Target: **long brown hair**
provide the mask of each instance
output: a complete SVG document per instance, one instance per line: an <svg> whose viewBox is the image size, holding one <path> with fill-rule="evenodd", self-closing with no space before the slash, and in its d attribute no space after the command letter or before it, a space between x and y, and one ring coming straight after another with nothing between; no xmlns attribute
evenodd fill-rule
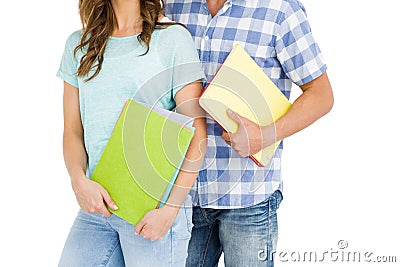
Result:
<svg viewBox="0 0 400 267"><path fill-rule="evenodd" d="M87 48L85 53L81 59L78 69L77 74L80 78L86 75L93 69L96 68L95 73L84 81L88 81L94 78L100 72L104 58L104 53L107 42L113 31L117 23L115 13L110 0L79 0L79 11L82 24L82 29L83 33L80 42L74 50L74 55L76 56L77 51ZM163 9L160 0L140 0L140 12L143 20L142 31L138 36L138 41L146 44L147 49L143 56L149 51L151 37L154 30L162 28L175 23L165 22L164 23L158 22L158 18L162 13Z"/></svg>

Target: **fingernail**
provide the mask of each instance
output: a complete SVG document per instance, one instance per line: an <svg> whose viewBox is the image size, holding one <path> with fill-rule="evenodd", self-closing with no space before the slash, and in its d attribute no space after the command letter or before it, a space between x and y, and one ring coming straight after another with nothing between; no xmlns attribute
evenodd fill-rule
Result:
<svg viewBox="0 0 400 267"><path fill-rule="evenodd" d="M137 236L138 234L135 230L134 234Z"/></svg>
<svg viewBox="0 0 400 267"><path fill-rule="evenodd" d="M113 209L114 207L114 210L118 210L118 208L114 203Z"/></svg>

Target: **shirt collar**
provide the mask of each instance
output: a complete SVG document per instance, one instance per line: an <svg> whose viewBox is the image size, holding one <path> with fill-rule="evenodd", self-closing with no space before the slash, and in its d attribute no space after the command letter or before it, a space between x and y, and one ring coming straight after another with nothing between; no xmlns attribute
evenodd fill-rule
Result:
<svg viewBox="0 0 400 267"><path fill-rule="evenodd" d="M228 0L225 2L229 3L227 2L245 2L258 1L256 0ZM206 4L206 0L201 0L202 3Z"/></svg>

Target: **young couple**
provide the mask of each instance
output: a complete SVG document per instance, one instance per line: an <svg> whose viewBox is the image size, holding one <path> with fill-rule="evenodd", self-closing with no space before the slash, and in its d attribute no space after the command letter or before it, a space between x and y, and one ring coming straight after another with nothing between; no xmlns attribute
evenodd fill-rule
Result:
<svg viewBox="0 0 400 267"><path fill-rule="evenodd" d="M79 10L83 27L68 38L57 76L64 80L64 154L65 162L80 209L63 249L59 266L216 266L223 251L225 256L225 266L273 266L273 259L264 255L273 255L277 240L277 221L276 212L282 198L282 184L280 168L281 145L268 166L261 168L254 164L247 156L256 152L305 128L329 111L333 103L333 97L325 65L318 46L314 41L302 4L296 0L168 0L162 5L159 0L79 0ZM107 210L118 209L106 190L90 178L106 144L125 101L132 98L194 117L195 133L167 204L146 214L137 225L132 225ZM273 125L261 127L235 113L229 114L240 126L236 134L228 134L205 115L198 104L198 97L236 42L240 43L288 98L292 83L297 84L303 91L290 110Z"/></svg>

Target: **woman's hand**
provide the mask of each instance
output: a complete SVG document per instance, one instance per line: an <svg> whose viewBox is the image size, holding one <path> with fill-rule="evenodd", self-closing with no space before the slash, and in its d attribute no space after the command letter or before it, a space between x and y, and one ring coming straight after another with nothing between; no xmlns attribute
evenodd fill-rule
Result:
<svg viewBox="0 0 400 267"><path fill-rule="evenodd" d="M164 205L161 209L155 209L148 212L135 227L135 234L143 236L143 237L152 240L150 241L155 241L161 239L168 231L171 227L179 211L179 207L172 206L168 205Z"/></svg>
<svg viewBox="0 0 400 267"><path fill-rule="evenodd" d="M72 187L75 193L76 198L79 205L81 209L87 212L103 214L104 216L108 217L112 216L106 206L107 204L112 210L117 210L118 208L113 201L106 190L99 184L89 179L85 176L80 177L72 180Z"/></svg>

